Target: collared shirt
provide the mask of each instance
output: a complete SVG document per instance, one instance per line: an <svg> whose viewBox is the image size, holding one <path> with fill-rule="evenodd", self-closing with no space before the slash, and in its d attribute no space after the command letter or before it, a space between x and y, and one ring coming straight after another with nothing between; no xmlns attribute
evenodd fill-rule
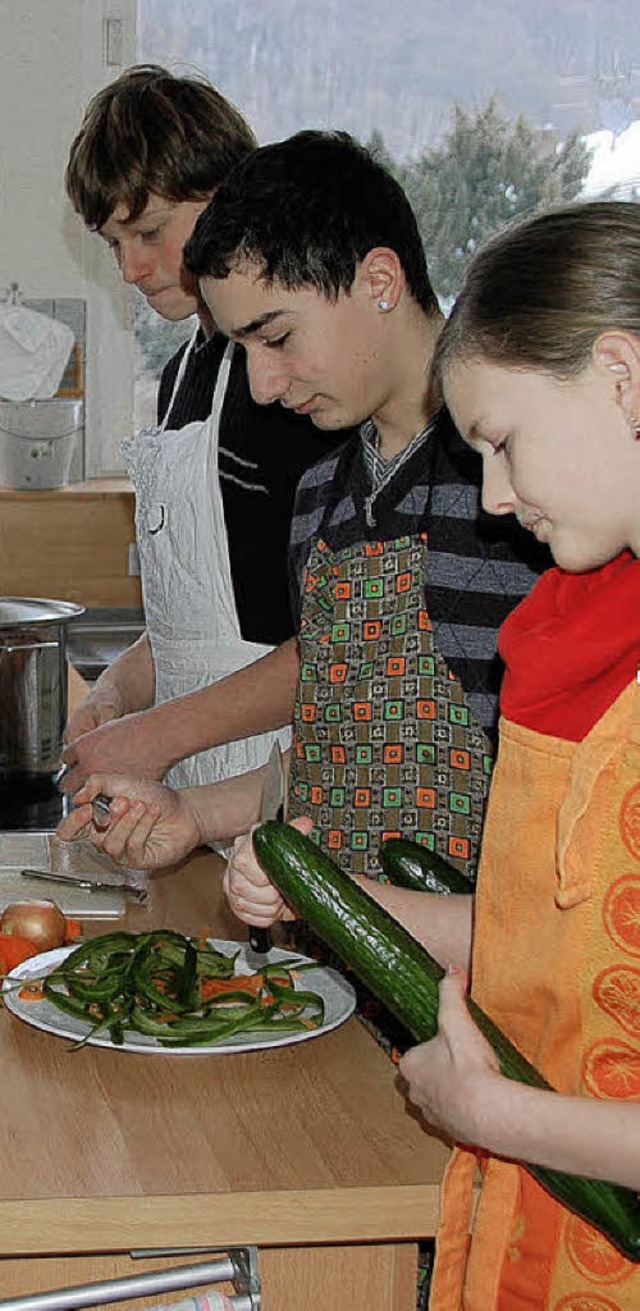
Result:
<svg viewBox="0 0 640 1311"><path fill-rule="evenodd" d="M379 434L373 419L368 419L359 427L365 465L369 472L371 481L371 491L366 503L367 521L372 528L375 522L373 514L373 503L381 490L394 479L397 473L412 457L415 452L428 438L435 422L432 420L400 451L390 458L383 456L379 448Z"/></svg>

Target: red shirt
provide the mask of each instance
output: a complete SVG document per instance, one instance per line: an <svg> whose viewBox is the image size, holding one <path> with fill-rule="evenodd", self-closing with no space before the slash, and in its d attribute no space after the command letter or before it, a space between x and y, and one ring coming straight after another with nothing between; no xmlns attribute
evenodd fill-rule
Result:
<svg viewBox="0 0 640 1311"><path fill-rule="evenodd" d="M507 719L543 733L580 742L637 674L640 657L640 560L627 551L605 566L590 572L575 575L554 567L544 574L526 599L510 615L501 628L499 647L506 666L501 695L501 712Z"/></svg>

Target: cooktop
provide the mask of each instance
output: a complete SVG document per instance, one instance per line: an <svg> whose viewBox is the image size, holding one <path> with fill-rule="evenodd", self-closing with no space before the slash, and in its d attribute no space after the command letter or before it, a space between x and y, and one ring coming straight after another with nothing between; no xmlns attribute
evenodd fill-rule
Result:
<svg viewBox="0 0 640 1311"><path fill-rule="evenodd" d="M0 831L54 831L68 809L68 801L51 778L40 779L29 776L17 777L7 780L0 779Z"/></svg>

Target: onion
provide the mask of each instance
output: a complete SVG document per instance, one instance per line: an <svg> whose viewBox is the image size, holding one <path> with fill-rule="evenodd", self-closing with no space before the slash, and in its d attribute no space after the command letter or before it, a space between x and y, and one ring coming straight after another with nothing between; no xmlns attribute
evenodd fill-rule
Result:
<svg viewBox="0 0 640 1311"><path fill-rule="evenodd" d="M0 933L8 935L15 934L32 942L42 952L51 950L62 945L66 934L66 923L64 915L56 904L51 900L14 902L7 906L0 918Z"/></svg>

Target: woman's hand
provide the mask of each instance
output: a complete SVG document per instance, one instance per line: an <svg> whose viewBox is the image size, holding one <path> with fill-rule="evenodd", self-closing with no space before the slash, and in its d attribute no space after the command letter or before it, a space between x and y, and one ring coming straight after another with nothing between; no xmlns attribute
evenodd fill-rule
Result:
<svg viewBox="0 0 640 1311"><path fill-rule="evenodd" d="M223 887L231 908L238 919L246 923L266 928L281 920L294 920L296 916L286 903L257 860L253 846L252 831L235 840L232 854L223 879ZM292 826L307 835L313 826L312 819L305 817L292 821Z"/></svg>
<svg viewBox="0 0 640 1311"><path fill-rule="evenodd" d="M500 1073L496 1054L471 1020L465 1001L466 974L454 966L443 978L440 985L439 1028L435 1039L409 1050L400 1062L400 1071L408 1084L408 1096L420 1109L429 1123L444 1129L456 1140L483 1146L488 1123L502 1114L502 1095L507 1082Z"/></svg>
<svg viewBox="0 0 640 1311"><path fill-rule="evenodd" d="M197 820L185 790L175 790L155 782L101 774L91 776L74 797L74 809L61 822L57 831L60 838L68 842L80 836L87 837L97 849L104 851L118 864L131 868L154 869L171 865L182 859L203 841ZM93 800L100 793L110 797L109 822L106 828L97 827L93 820Z"/></svg>

